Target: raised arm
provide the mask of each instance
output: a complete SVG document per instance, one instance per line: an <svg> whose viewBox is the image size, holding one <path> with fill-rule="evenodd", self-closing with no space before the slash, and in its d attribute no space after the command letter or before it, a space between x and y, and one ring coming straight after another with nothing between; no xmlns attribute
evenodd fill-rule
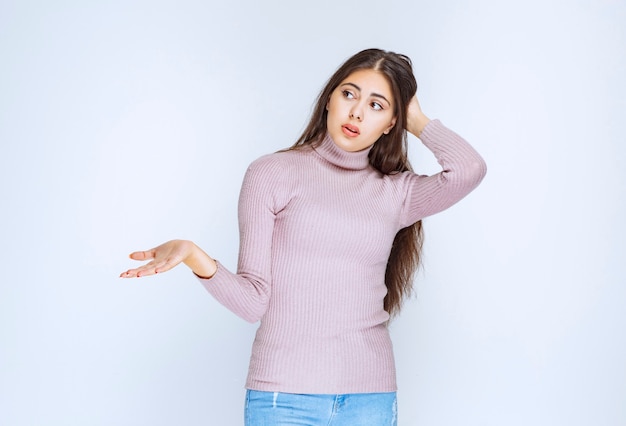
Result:
<svg viewBox="0 0 626 426"><path fill-rule="evenodd" d="M479 185L486 173L486 163L477 151L462 137L446 127L438 120L430 120L422 111L416 96L409 105L407 116L407 131L420 138L422 142L435 156L443 171L431 176L423 176L408 172L403 175L401 180L406 189L407 196L402 217L402 225L407 226L425 217L439 212L448 208L463 198Z"/></svg>

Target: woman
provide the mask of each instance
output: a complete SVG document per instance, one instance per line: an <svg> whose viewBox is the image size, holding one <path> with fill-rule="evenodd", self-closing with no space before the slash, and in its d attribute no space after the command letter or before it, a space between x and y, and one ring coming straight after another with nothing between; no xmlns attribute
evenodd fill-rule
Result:
<svg viewBox="0 0 626 426"><path fill-rule="evenodd" d="M372 426L396 424L396 380L392 348L387 325L411 289L413 274L419 264L422 238L421 219L445 209L460 200L479 184L487 170L484 161L466 141L423 113L415 95L417 86L408 56L369 48L348 59L332 76L320 94L308 126L297 142L289 149L260 158L249 166L242 186L239 205L240 249L237 274L230 272L190 241L173 240L151 250L132 253L130 258L151 262L123 273L121 277L140 277L166 271L184 262L217 300L246 320L260 323L253 346L248 377L245 417L247 425L280 425L284 424ZM444 170L432 177L414 174L407 158L407 131L420 138L436 157Z"/></svg>

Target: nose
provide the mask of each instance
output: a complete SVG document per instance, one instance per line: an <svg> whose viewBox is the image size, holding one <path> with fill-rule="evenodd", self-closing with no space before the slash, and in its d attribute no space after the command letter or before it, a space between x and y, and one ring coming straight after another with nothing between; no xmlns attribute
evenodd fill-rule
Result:
<svg viewBox="0 0 626 426"><path fill-rule="evenodd" d="M354 119L355 119L359 121L362 121L363 116L363 112L361 106L359 105L354 105L350 112L349 118Z"/></svg>

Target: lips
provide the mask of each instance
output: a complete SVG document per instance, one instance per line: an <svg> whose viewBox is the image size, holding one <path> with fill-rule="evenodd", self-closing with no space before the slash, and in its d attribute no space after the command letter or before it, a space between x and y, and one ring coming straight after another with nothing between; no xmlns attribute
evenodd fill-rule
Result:
<svg viewBox="0 0 626 426"><path fill-rule="evenodd" d="M358 127L350 124L345 124L342 126L342 130L344 134L350 137L355 137L359 135L360 131Z"/></svg>

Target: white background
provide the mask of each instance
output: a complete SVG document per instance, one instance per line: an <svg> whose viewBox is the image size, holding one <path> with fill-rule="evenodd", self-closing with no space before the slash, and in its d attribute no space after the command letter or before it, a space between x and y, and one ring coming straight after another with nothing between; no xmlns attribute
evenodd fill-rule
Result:
<svg viewBox="0 0 626 426"><path fill-rule="evenodd" d="M150 279L122 280L117 275L133 265L126 254L174 238L190 238L232 269L236 266L238 239L235 207L245 167L256 157L291 145L303 129L318 90L341 62L364 47L379 47L407 54L413 59L423 110L467 138L484 155L490 171L482 185L454 208L426 220L425 266L416 283L417 294L392 327L398 369L400 425L626 425L625 205L626 5L621 0L528 1L264 1L0 1L0 263L0 425L241 425L246 370L254 328L219 306L183 267ZM410 156L423 174L438 171L432 156L413 138Z"/></svg>

